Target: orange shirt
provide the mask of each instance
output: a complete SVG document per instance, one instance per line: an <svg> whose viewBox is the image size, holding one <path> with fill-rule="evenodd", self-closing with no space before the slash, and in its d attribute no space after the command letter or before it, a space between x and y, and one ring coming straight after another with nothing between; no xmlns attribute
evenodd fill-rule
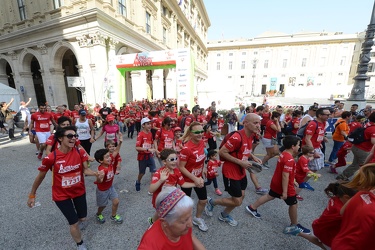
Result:
<svg viewBox="0 0 375 250"><path fill-rule="evenodd" d="M339 119L335 124L335 131L332 136L332 139L339 142L343 142L345 141L344 137L341 133L343 130L348 136L350 130L348 125L344 119Z"/></svg>

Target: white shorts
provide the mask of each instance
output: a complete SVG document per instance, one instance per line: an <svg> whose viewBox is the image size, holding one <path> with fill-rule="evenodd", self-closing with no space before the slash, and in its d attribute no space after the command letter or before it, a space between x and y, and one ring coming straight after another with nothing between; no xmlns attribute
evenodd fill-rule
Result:
<svg viewBox="0 0 375 250"><path fill-rule="evenodd" d="M263 144L265 148L274 148L273 139L262 138L262 140L261 138Z"/></svg>
<svg viewBox="0 0 375 250"><path fill-rule="evenodd" d="M47 139L50 137L51 133L49 132L36 132L36 134L38 138L39 143L42 144L46 143Z"/></svg>

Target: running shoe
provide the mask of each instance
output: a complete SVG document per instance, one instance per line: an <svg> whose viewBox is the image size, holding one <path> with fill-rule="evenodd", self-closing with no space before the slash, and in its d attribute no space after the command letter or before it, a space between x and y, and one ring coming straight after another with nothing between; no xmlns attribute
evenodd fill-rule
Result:
<svg viewBox="0 0 375 250"><path fill-rule="evenodd" d="M257 193L255 194L263 195L267 194L269 191L270 190L260 187L258 188L257 188L255 192Z"/></svg>
<svg viewBox="0 0 375 250"><path fill-rule="evenodd" d="M151 196L154 194L150 192L149 193L148 191L148 195Z"/></svg>
<svg viewBox="0 0 375 250"><path fill-rule="evenodd" d="M216 189L215 192L218 196L221 196L222 194L223 193L219 190L221 189Z"/></svg>
<svg viewBox="0 0 375 250"><path fill-rule="evenodd" d="M42 159L43 153L39 152L37 157L40 161Z"/></svg>
<svg viewBox="0 0 375 250"><path fill-rule="evenodd" d="M115 216L111 216L110 218L112 221L113 222L117 224L119 224L123 223L123 220L121 216L117 214Z"/></svg>
<svg viewBox="0 0 375 250"><path fill-rule="evenodd" d="M285 234L288 234L296 236L302 232L302 229L298 228L300 227L294 226L289 226L287 227L283 230L284 235Z"/></svg>
<svg viewBox="0 0 375 250"><path fill-rule="evenodd" d="M268 161L266 162L262 165L262 168L268 170L269 168Z"/></svg>
<svg viewBox="0 0 375 250"><path fill-rule="evenodd" d="M198 226L198 227L201 231L205 232L209 229L208 228L205 222L202 218L198 218L194 216L192 223L197 226Z"/></svg>
<svg viewBox="0 0 375 250"><path fill-rule="evenodd" d="M297 200L302 201L305 199L301 196L297 194L296 196Z"/></svg>
<svg viewBox="0 0 375 250"><path fill-rule="evenodd" d="M310 186L311 185L307 182L303 182L299 184L299 188L303 188L307 189L311 191L314 191L314 188Z"/></svg>
<svg viewBox="0 0 375 250"><path fill-rule="evenodd" d="M338 174L337 170L336 169L332 164L330 167L330 168L329 172L334 174Z"/></svg>
<svg viewBox="0 0 375 250"><path fill-rule="evenodd" d="M221 221L225 222L234 227L238 225L238 222L235 220L229 215L228 214L225 218L222 214L221 212L218 218Z"/></svg>
<svg viewBox="0 0 375 250"><path fill-rule="evenodd" d="M83 242L81 245L77 245L77 250L87 250L87 248L85 244Z"/></svg>
<svg viewBox="0 0 375 250"><path fill-rule="evenodd" d="M214 206L212 204L212 198L208 197L208 200L205 207L205 212L207 216L211 217L213 216L213 212Z"/></svg>
<svg viewBox="0 0 375 250"><path fill-rule="evenodd" d="M153 220L152 217L148 217L148 219L147 219L150 226L153 224Z"/></svg>
<svg viewBox="0 0 375 250"><path fill-rule="evenodd" d="M246 206L246 211L252 215L253 217L257 218L261 218L261 216L257 211L257 209L252 209L251 206Z"/></svg>
<svg viewBox="0 0 375 250"><path fill-rule="evenodd" d="M137 181L135 183L136 191L140 191L140 187L141 183Z"/></svg>
<svg viewBox="0 0 375 250"><path fill-rule="evenodd" d="M97 215L96 216L97 221L101 224L105 223L105 219L103 215L101 214Z"/></svg>
<svg viewBox="0 0 375 250"><path fill-rule="evenodd" d="M304 227L300 224L295 225L300 229L302 233L307 234L311 234L311 230L308 229Z"/></svg>

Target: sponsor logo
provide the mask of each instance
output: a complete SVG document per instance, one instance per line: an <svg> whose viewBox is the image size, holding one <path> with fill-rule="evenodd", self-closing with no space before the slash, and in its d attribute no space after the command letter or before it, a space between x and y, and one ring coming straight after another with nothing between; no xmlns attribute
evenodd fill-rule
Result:
<svg viewBox="0 0 375 250"><path fill-rule="evenodd" d="M75 165L71 166L65 166L65 167L61 164L60 163L60 168L58 172L59 173L65 173L76 170L77 169L80 167L80 164Z"/></svg>
<svg viewBox="0 0 375 250"><path fill-rule="evenodd" d="M135 58L134 61L133 65L136 66L151 66L152 64L152 58L147 55L149 54L144 54L138 53Z"/></svg>

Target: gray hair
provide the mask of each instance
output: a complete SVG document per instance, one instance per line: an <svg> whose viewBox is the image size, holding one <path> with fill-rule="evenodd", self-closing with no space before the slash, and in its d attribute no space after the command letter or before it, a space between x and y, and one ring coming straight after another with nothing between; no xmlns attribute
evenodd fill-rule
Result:
<svg viewBox="0 0 375 250"><path fill-rule="evenodd" d="M168 213L164 218L169 225L173 223L180 217L182 213L181 212L187 210L185 209L193 208L194 204L193 200L188 196L186 194L185 196L181 198L181 199ZM157 197L156 200L156 207L158 207L163 200L171 193L177 188L175 187L164 187Z"/></svg>

